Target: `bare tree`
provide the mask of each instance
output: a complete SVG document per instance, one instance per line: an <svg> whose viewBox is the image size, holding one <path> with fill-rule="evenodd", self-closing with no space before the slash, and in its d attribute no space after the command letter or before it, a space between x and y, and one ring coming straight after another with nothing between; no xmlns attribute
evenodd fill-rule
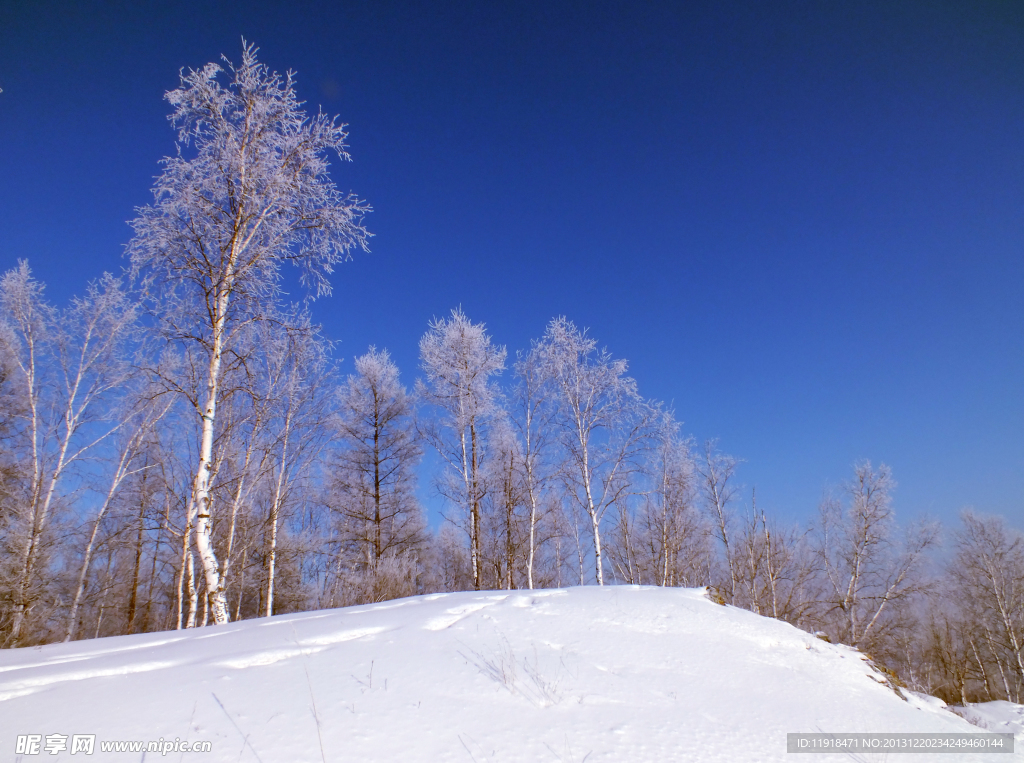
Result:
<svg viewBox="0 0 1024 763"><path fill-rule="evenodd" d="M928 675L925 690L951 704L957 703L963 705L975 698L972 685L980 677L983 681L988 700L994 699L988 677L987 665L982 661L978 645L980 628L967 617L963 601L956 601L954 591L943 591L944 597L933 605L922 639L925 645Z"/></svg>
<svg viewBox="0 0 1024 763"><path fill-rule="evenodd" d="M739 518L740 525L735 536L735 566L739 604L759 614L785 620L800 627L808 626L817 595L816 576L818 569L818 560L808 545L806 532L794 527L783 529L776 520L757 505L756 491L752 491L751 506Z"/></svg>
<svg viewBox="0 0 1024 763"><path fill-rule="evenodd" d="M526 560L521 559L521 551L524 541L522 508L526 505L526 492L523 480L524 474L523 454L514 429L507 418L501 418L488 431L488 457L483 473L486 486L484 493L484 504L487 508L482 519L483 533L487 537L485 567L488 562L493 571L492 583L495 588L512 589L518 587L520 565L526 567Z"/></svg>
<svg viewBox="0 0 1024 763"><path fill-rule="evenodd" d="M830 496L821 504L817 534L818 554L829 584L830 623L836 639L854 646L867 648L881 637L876 634L884 622L883 614L895 604L922 589L919 573L926 552L938 542L938 526L926 522L911 526L901 540L897 535L891 495L895 485L890 469L883 464L876 471L867 460L855 465L855 478L844 486L845 501Z"/></svg>
<svg viewBox="0 0 1024 763"><path fill-rule="evenodd" d="M202 425L193 491L196 541L216 623L228 622L228 614L214 549L211 492L217 412L225 353L230 353L238 328L261 317L267 306L280 301L281 265L288 261L300 266L302 281L318 295L331 291L327 277L353 247L365 248L368 235L360 220L369 207L351 195L340 194L328 176L328 151L347 161L344 127L321 113L309 118L295 94L293 73L282 77L257 61L257 48L245 44L240 67L225 61L229 81L223 86L217 78L226 71L214 62L181 75L181 86L165 95L173 109L170 119L177 131L178 154L164 159L164 169L154 188L155 203L141 209L133 224L136 234L129 247L133 273L160 289L162 329L173 342L195 345L206 362L203 398L195 408Z"/></svg>
<svg viewBox="0 0 1024 763"><path fill-rule="evenodd" d="M449 482L458 483L458 489L445 491L467 515L474 589L479 590L481 583L480 556L480 508L483 495L482 468L485 430L500 412L497 402L497 390L490 378L503 371L506 355L504 347L495 346L486 332L484 324L473 324L460 309L455 309L449 319L435 319L420 342L421 361L426 380L417 383L417 395L442 415L423 422L422 434L447 463Z"/></svg>
<svg viewBox="0 0 1024 763"><path fill-rule="evenodd" d="M974 624L973 643L969 643L991 696L993 684L1002 690L1002 698L1019 703L1024 695L1024 537L1008 528L1001 518L981 516L966 510L961 516L962 527L955 533L956 555L950 571L966 616Z"/></svg>
<svg viewBox="0 0 1024 763"><path fill-rule="evenodd" d="M0 645L9 631L14 610L18 573L19 538L25 525L25 509L29 504L29 464L26 451L21 446L27 439L24 433L25 423L30 418L25 415L26 398L20 393L23 388L17 381L19 370L13 353L0 351ZM18 346L12 328L0 320L0 347L5 348Z"/></svg>
<svg viewBox="0 0 1024 763"><path fill-rule="evenodd" d="M697 468L706 509L711 519L717 539L721 543L729 581L728 594L725 598L733 605L737 604L738 588L738 579L737 565L740 564L731 534L734 528L734 519L732 505L735 498L736 488L734 478L739 461L733 457L718 451L716 441L706 441Z"/></svg>

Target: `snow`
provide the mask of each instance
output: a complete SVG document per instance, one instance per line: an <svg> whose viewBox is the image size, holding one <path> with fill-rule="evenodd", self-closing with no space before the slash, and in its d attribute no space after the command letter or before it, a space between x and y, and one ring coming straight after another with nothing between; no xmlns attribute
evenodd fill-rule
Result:
<svg viewBox="0 0 1024 763"><path fill-rule="evenodd" d="M10 760L18 734L96 734L96 760L140 760L140 753L99 753L101 740L209 740L211 753L169 753L166 760L239 761L573 761L793 761L786 751L787 732L980 732L978 728L922 695L901 699L853 648L827 643L789 625L707 600L703 590L616 586L532 591L437 594L336 610L282 616L194 630L102 639L0 652L0 760ZM942 755L941 760L1023 760L1015 755ZM84 760L84 755L42 753L21 760ZM856 760L848 755L807 755L807 761ZM151 751L144 760L165 759Z"/></svg>
<svg viewBox="0 0 1024 763"><path fill-rule="evenodd" d="M1017 704L1001 700L962 706L953 706L951 710L975 725L986 731L997 733L1013 733L1015 737L1015 745L1024 751L1024 705Z"/></svg>

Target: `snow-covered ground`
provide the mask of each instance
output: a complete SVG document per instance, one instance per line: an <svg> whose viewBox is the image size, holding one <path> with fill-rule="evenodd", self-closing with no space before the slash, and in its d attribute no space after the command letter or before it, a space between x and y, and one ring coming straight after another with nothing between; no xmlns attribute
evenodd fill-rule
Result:
<svg viewBox="0 0 1024 763"><path fill-rule="evenodd" d="M765 761L884 760L882 755L788 755L788 732L981 732L936 702L899 698L855 650L822 641L787 624L709 601L700 590L618 587L534 591L439 594L351 608L278 617L188 631L113 638L0 652L0 761L66 760L137 761L173 760L285 762L396 761L572 761ZM161 740L210 741L211 752L101 752L101 742ZM1019 754L913 756L909 760L1024 760ZM93 757L70 752L75 735L96 735ZM39 754L30 754L30 734L41 737ZM54 738L56 755L45 751L48 735L67 736Z"/></svg>
<svg viewBox="0 0 1024 763"><path fill-rule="evenodd" d="M994 701L983 703L951 707L952 711L984 730L996 733L1011 733L1015 735L1016 746L1024 750L1024 705L1017 704L1005 701Z"/></svg>

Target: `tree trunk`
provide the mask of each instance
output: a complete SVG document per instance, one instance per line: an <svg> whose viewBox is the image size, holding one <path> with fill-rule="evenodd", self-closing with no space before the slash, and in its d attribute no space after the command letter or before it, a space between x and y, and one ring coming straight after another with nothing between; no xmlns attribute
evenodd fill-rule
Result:
<svg viewBox="0 0 1024 763"><path fill-rule="evenodd" d="M194 559L190 550L187 555L187 578L189 601L189 607L186 628L195 628L198 605L197 592L194 570Z"/></svg>
<svg viewBox="0 0 1024 763"><path fill-rule="evenodd" d="M219 566L213 546L212 502L210 494L213 475L213 461L214 427L219 391L220 374L226 329L227 312L233 281L233 265L237 254L238 244L233 241L231 257L223 284L217 298L210 359L207 381L207 395L202 414L202 431L199 455L200 459L194 483L194 491L196 510L196 545L205 574L206 591L210 593L210 607L216 624L225 624L229 619L223 590L220 585Z"/></svg>
<svg viewBox="0 0 1024 763"><path fill-rule="evenodd" d="M513 570L515 559L513 527L515 498L513 482L514 476L514 454L510 454L509 469L507 477L505 496L506 512L506 590L513 590Z"/></svg>
<svg viewBox="0 0 1024 763"><path fill-rule="evenodd" d="M132 582L128 610L128 615L126 627L126 633L131 635L135 626L137 607L138 589L139 585L144 532L145 494L143 489L140 503L139 522L135 548Z"/></svg>
<svg viewBox="0 0 1024 763"><path fill-rule="evenodd" d="M271 521L268 561L268 580L266 609L265 616L270 617L273 613L274 584L276 571L277 538L283 483L286 466L292 411L289 405L284 424L284 437L282 445L281 459L274 497L271 508Z"/></svg>
<svg viewBox="0 0 1024 763"><path fill-rule="evenodd" d="M527 567L527 583L530 590L534 590L534 579L533 572L535 556L536 540L537 510L537 500L534 486L533 485L532 468L528 466L528 495L530 502L529 537L529 543Z"/></svg>
<svg viewBox="0 0 1024 763"><path fill-rule="evenodd" d="M182 534L182 542L181 563L178 577L176 594L177 598L176 631L182 628L186 574L188 572L189 587L188 591L191 605L193 585L191 566L190 548L194 517L194 501L190 499L186 514L186 525ZM184 627L193 627L189 624Z"/></svg>
<svg viewBox="0 0 1024 763"><path fill-rule="evenodd" d="M381 431L380 412L380 406L375 388L374 393L374 432L373 437L374 483L374 568L375 570L382 554L382 533L381 498L380 451L379 440Z"/></svg>
<svg viewBox="0 0 1024 763"><path fill-rule="evenodd" d="M271 509L270 526L270 536L268 544L267 569L267 590L265 602L265 609L264 616L269 617L273 615L273 608L274 586L276 571L277 533L278 528L277 505L275 501Z"/></svg>
<svg viewBox="0 0 1024 763"><path fill-rule="evenodd" d="M585 490L587 502L586 509L591 521L594 548L595 552L595 569L598 586L604 586L600 533L600 515L594 503L591 484L591 476L589 470L589 456L586 438L581 434L579 438L581 447L581 452L583 460L581 466L581 475Z"/></svg>
<svg viewBox="0 0 1024 763"><path fill-rule="evenodd" d="M480 590L481 582L479 568L480 546L480 514L479 507L480 501L478 481L478 460L477 437L475 422L471 420L470 425L472 460L471 517L473 569L474 575L474 590Z"/></svg>

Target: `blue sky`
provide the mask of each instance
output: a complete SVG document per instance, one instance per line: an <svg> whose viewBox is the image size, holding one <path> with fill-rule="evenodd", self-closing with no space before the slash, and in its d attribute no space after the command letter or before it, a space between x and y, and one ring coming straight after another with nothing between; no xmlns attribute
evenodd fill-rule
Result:
<svg viewBox="0 0 1024 763"><path fill-rule="evenodd" d="M416 376L416 345L430 318L459 305L512 351L527 346L553 315L565 314L630 363L644 395L671 401L686 431L743 458L741 481L782 517L809 518L827 485L845 479L860 457L889 463L899 484L895 505L904 519L925 511L950 523L966 504L1024 525L1024 5L998 2L552 3L235 3L15 2L0 5L0 267L26 257L54 301L62 302L103 271L119 271L134 206L147 203L158 159L174 150L163 93L176 86L179 67L199 67L224 53L237 61L243 34L274 70L296 69L301 97L349 123L353 163L335 168L334 179L372 203L373 251L337 271L334 297L316 302L314 313L348 359L374 344L390 349L410 385Z"/></svg>

